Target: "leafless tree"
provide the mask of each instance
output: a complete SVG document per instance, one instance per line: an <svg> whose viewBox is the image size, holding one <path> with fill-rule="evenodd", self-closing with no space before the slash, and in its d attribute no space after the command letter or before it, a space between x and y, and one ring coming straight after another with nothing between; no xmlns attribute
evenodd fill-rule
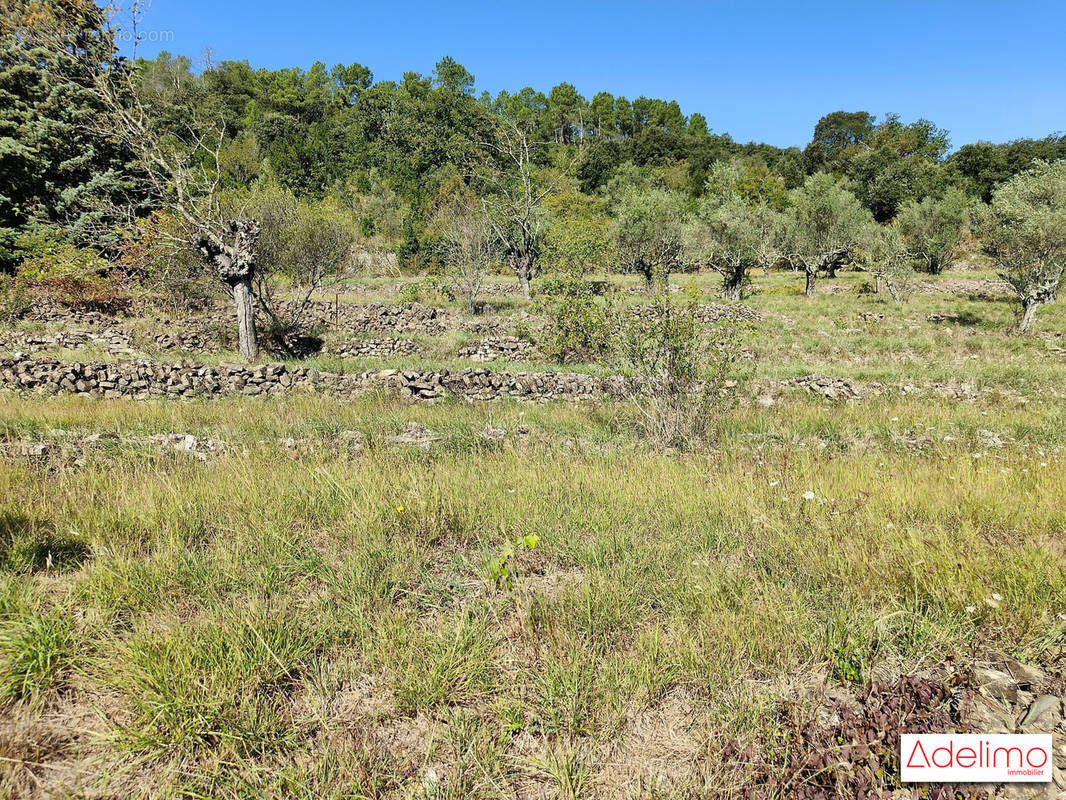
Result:
<svg viewBox="0 0 1066 800"><path fill-rule="evenodd" d="M496 141L485 143L484 148L491 157L478 172L477 177L486 190L482 202L492 228L501 246L504 258L518 279L524 296L528 299L530 282L535 274L542 247L546 223L542 202L554 189L553 183L538 180L532 156L535 143L531 142L529 133L516 122L506 120L501 122L499 136Z"/></svg>
<svg viewBox="0 0 1066 800"><path fill-rule="evenodd" d="M462 297L473 314L478 310L477 302L483 286L484 280L497 256L496 238L491 221L481 207L463 207L444 210L437 221L441 237L445 247L445 259L456 294Z"/></svg>
<svg viewBox="0 0 1066 800"><path fill-rule="evenodd" d="M137 90L135 70L129 60L120 59L110 63L82 65L93 78L93 88L104 106L107 128L98 132L124 146L137 162L139 180L154 203L172 213L181 222L186 243L191 242L214 269L234 299L238 324L240 354L247 360L256 360L258 351L252 288L257 266L257 245L262 226L238 209L222 209L220 180L223 171L220 161L226 138L225 123L220 119L177 104L163 92L152 98L161 107L171 106L169 118L181 121L162 131L158 113L151 113ZM135 2L130 12L134 42L145 4ZM56 31L55 46L63 47L63 33ZM119 33L113 27L107 34L113 37Z"/></svg>

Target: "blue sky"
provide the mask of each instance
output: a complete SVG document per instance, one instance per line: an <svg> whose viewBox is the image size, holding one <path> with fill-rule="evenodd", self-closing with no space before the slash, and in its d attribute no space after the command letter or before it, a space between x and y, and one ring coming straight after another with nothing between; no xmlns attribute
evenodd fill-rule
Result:
<svg viewBox="0 0 1066 800"><path fill-rule="evenodd" d="M727 132L739 141L764 141L780 146L805 145L819 116L836 109L899 113L905 121L924 116L950 131L953 147L976 140L1002 141L1066 130L1066 2L994 2L979 0L784 2L741 0L702 2L608 2L601 0L514 2L326 2L322 0L154 0L142 28L166 32L171 41L142 43L139 54L152 57L160 48L197 58L209 47L215 60L246 59L252 66L272 68L357 61L371 68L376 80L398 79L407 70L429 73L440 56L449 54L475 74L478 91L518 90L527 84L546 92L558 82L571 82L587 97L602 89L631 98L641 95L678 100L686 114L702 112L715 132Z"/></svg>

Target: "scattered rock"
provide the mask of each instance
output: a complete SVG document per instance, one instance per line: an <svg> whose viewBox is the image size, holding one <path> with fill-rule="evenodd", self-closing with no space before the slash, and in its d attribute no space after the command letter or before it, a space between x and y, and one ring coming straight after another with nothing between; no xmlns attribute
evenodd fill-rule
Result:
<svg viewBox="0 0 1066 800"><path fill-rule="evenodd" d="M433 442L441 437L425 426L416 422L409 422L399 434L387 437L386 441L391 444L416 446L424 450L429 450Z"/></svg>

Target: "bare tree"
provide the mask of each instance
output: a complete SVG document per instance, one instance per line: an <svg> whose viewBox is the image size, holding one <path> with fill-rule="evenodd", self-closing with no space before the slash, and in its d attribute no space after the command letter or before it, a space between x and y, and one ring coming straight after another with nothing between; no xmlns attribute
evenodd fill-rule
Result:
<svg viewBox="0 0 1066 800"><path fill-rule="evenodd" d="M437 220L441 238L444 244L446 265L456 294L462 297L472 314L478 312L478 299L486 276L497 255L495 236L491 221L482 208L475 206L456 207L443 210Z"/></svg>
<svg viewBox="0 0 1066 800"><path fill-rule="evenodd" d="M531 142L528 132L515 121L503 120L497 141L485 143L484 148L493 156L480 170L477 177L487 190L482 202L492 228L501 246L504 258L518 279L524 296L528 300L530 281L535 275L543 243L546 221L542 206L543 200L555 189L552 184L538 179L531 155L535 144Z"/></svg>
<svg viewBox="0 0 1066 800"><path fill-rule="evenodd" d="M259 358L252 289L257 264L257 244L262 227L239 210L226 213L222 208L220 187L222 151L227 139L224 121L199 111L195 104L180 104L163 92L153 95L151 112L137 90L134 66L129 60L118 59L101 63L79 65L92 77L92 85L106 112L106 127L97 133L119 143L135 158L143 190L157 206L168 210L183 224L183 244L192 243L213 268L234 299L238 325L240 354L247 360ZM131 10L134 41L145 4L135 3ZM62 32L56 30L52 45L64 47ZM175 121L164 130L159 120L162 116ZM118 31L113 27L103 32L113 40ZM132 218L133 208L115 209Z"/></svg>

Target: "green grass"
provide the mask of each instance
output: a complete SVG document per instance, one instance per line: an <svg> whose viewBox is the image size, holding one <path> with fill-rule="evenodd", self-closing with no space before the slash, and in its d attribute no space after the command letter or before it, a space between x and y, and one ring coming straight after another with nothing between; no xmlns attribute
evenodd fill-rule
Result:
<svg viewBox="0 0 1066 800"><path fill-rule="evenodd" d="M844 681L978 653L1007 652L1039 664L1062 642L1065 622L1054 613L1066 595L1062 403L1048 402L1024 407L918 401L833 405L798 396L769 409L739 409L727 419L718 453L684 456L656 453L641 443L628 411L551 406L403 406L379 397L346 404L319 397L135 403L66 397L8 399L0 413L3 438L95 432L196 431L240 446L202 462L179 454L119 445L86 451L77 463L0 461L1 514L16 537L67 534L82 543L78 560L43 565L39 556L5 560L8 605L0 626L0 690L19 702L108 704L109 714L96 723L119 795L148 780L162 782L149 794L229 797L270 791L343 796L366 781L399 794L423 790L430 768L446 796L495 796L498 787L532 782L572 796L595 796L606 779L596 753L623 741L628 722L680 693L696 701L691 727L708 735L753 733L781 680L822 670ZM386 446L381 436L414 419L442 434L430 451ZM491 577L492 559L531 533L537 546L518 550L510 588ZM368 449L354 457L326 445L345 428L369 432ZM489 422L511 433L504 444L487 444L476 435ZM298 458L275 441L286 434L302 441ZM996 432L1003 446L980 449L980 431ZM298 778L287 770L293 759L312 767ZM920 447L900 431L926 435Z"/></svg>
<svg viewBox="0 0 1066 800"><path fill-rule="evenodd" d="M744 405L726 413L714 452L658 453L641 436L634 412L623 405L407 404L380 394L345 402L322 396L131 401L5 395L0 406L0 442L47 441L47 456L0 456L0 702L9 724L0 735L0 794L22 796L191 797L348 797L651 796L714 796L723 741L767 733L769 708L791 687L820 675L845 684L934 665L949 657L967 664L1002 652L1060 674L1066 630L1066 370L1051 333L1064 322L1062 307L1041 308L1039 337L1010 337L1008 304L924 293L902 308L853 292L798 296L799 276L775 274L749 302L765 315L758 340L760 377L780 379L815 372L889 383L970 382L990 390L967 401L897 393L838 404L789 389L772 406ZM202 460L143 438L174 431L208 437L226 446ZM413 421L437 434L428 451L387 441ZM929 313L961 314L965 324L928 322ZM447 365L455 334L429 363ZM343 444L350 430L363 435L358 452ZM487 426L506 431L503 442L483 437ZM116 434L90 445L81 440L94 433ZM698 277L709 297L715 278Z"/></svg>

